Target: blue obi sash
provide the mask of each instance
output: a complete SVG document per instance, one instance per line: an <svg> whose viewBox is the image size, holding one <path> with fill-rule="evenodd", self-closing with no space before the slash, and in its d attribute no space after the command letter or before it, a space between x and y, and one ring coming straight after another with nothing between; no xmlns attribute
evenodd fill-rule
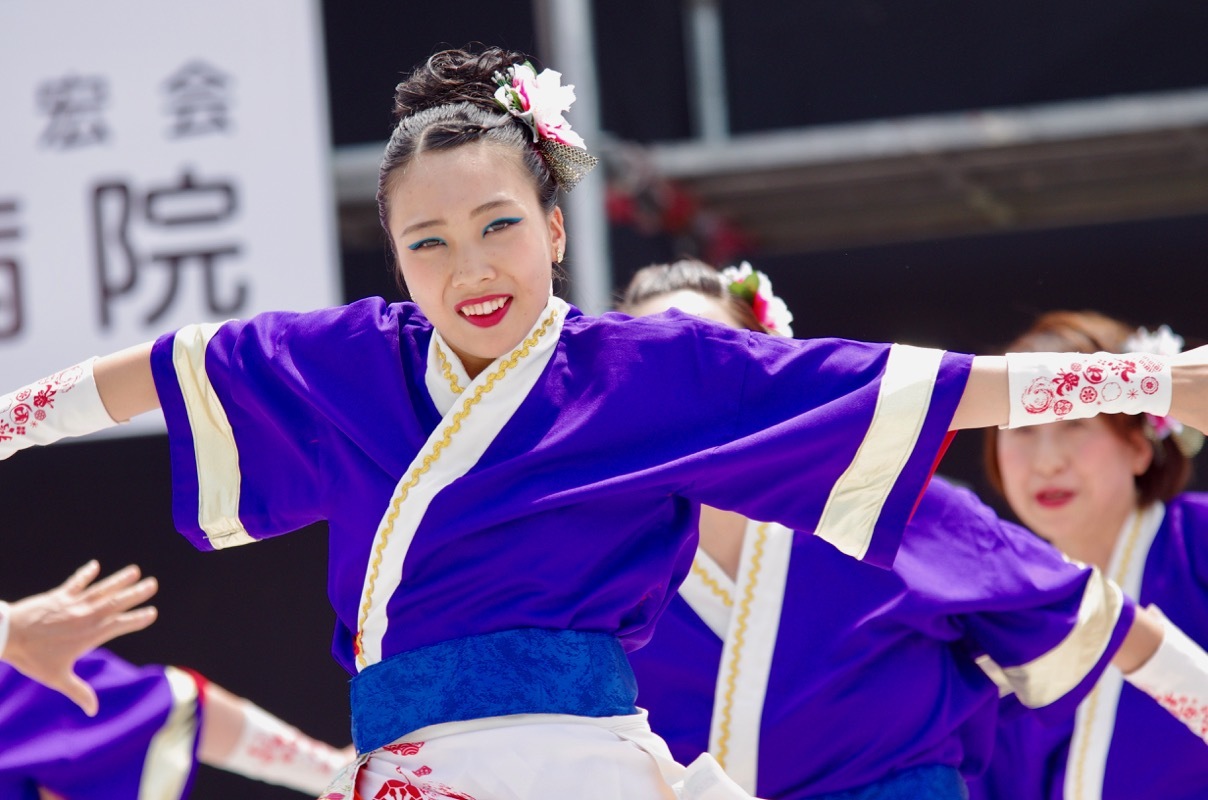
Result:
<svg viewBox="0 0 1208 800"><path fill-rule="evenodd" d="M562 630L518 629L462 638L400 653L364 669L351 680L352 736L358 753L370 752L417 729L434 724L516 714L542 713L600 717L635 714L636 680L620 642L611 634Z"/></svg>
<svg viewBox="0 0 1208 800"><path fill-rule="evenodd" d="M966 784L956 768L942 765L935 765L907 769L881 781L855 789L814 796L810 800L968 800L970 795Z"/></svg>

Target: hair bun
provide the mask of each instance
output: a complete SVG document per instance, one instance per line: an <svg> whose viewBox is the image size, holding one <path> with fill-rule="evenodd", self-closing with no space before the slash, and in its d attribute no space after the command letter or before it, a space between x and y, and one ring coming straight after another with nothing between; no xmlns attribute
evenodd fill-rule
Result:
<svg viewBox="0 0 1208 800"><path fill-rule="evenodd" d="M393 113L396 122L423 109L448 104L466 102L489 111L500 112L494 98L496 87L493 75L529 58L525 54L496 47L487 47L478 52L467 49L444 50L433 55L423 64L415 68L407 78L396 86Z"/></svg>

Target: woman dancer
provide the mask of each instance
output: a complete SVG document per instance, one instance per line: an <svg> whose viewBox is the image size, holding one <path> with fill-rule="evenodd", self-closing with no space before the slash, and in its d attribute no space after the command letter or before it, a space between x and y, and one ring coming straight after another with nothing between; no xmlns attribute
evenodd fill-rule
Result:
<svg viewBox="0 0 1208 800"><path fill-rule="evenodd" d="M235 696L193 672L170 666L136 667L105 650L94 650L77 661L76 671L100 696L99 713L89 719L63 696L0 664L0 797L13 800L64 798L68 800L139 800L146 797L167 800L188 797L198 763L316 796L355 755L312 739L247 700Z"/></svg>
<svg viewBox="0 0 1208 800"><path fill-rule="evenodd" d="M1160 651L1144 669L1158 675L1183 653L1196 653L1208 638L1208 497L1183 491L1190 472L1190 460L1203 438L1170 417L1142 416L1092 419L989 434L985 457L988 473L1022 521L1071 557L1101 569L1142 605L1155 606L1169 619L1167 636L1173 651ZM977 798L1065 798L1071 800L1159 797L1173 800L1208 797L1208 762L1197 739L1208 733L1208 703L1203 696L1174 686L1159 699L1178 719L1162 714L1115 669L1108 670L1088 699L1048 726L1015 711L1015 701L1009 698L990 770L972 787ZM1164 327L1155 335L1093 312L1053 312L1042 317L1010 347L1022 351L1054 347L1080 352L1138 350L1178 352L1182 341ZM1079 388L1110 392L1108 377L1083 369Z"/></svg>
<svg viewBox="0 0 1208 800"><path fill-rule="evenodd" d="M197 762L259 780L316 795L354 755L311 739L245 699L236 697L192 671L160 666L135 667L109 651L90 648L117 636L147 627L156 617L153 607L130 610L157 591L154 579L139 580L138 568L131 566L97 583L99 565L92 560L56 589L0 606L0 797L16 800L39 798L99 799L186 798Z"/></svg>
<svg viewBox="0 0 1208 800"><path fill-rule="evenodd" d="M963 774L977 774L987 761L996 721L998 690L974 662L983 653L1003 666L1022 696L1051 716L1076 707L1111 658L1137 667L1137 654L1120 647L1134 620L1134 608L1097 570L1068 562L1032 534L1000 520L968 492L934 480L905 531L892 572L848 559L824 541L705 506L701 508L700 544L693 567L649 644L630 655L652 725L681 761L710 751L745 790L773 799L965 798ZM737 328L790 335L791 316L765 276L746 265L719 272L701 262L685 261L640 269L627 289L621 309L640 316L675 308ZM1043 665L1060 659L1060 675Z"/></svg>
<svg viewBox="0 0 1208 800"><path fill-rule="evenodd" d="M438 53L397 88L395 126L378 180L380 216L412 302L388 306L378 298L307 314L266 314L247 321L188 327L153 343L82 365L0 400L0 410L69 385L60 404L10 445L22 446L96 428L161 405L170 428L177 527L204 550L246 543L326 518L330 528L330 594L338 619L336 658L350 670L359 792L364 796L657 797L673 782L687 798L728 784L708 758L684 773L633 706L635 686L624 652L642 644L691 563L697 503L704 502L828 537L854 556L887 563L950 428L1044 419L1044 410L1007 402L1009 381L1049 374L1046 356L1017 364L913 348L825 340L799 343L676 320L583 316L550 294L552 262L561 261L566 235L557 198L591 162L561 116L573 97L549 70L536 77L522 55L495 50ZM1154 363L1152 406L1173 406L1193 424L1208 425L1208 377L1200 367ZM773 478L788 470L803 478L787 492ZM351 795L348 780L330 794Z"/></svg>

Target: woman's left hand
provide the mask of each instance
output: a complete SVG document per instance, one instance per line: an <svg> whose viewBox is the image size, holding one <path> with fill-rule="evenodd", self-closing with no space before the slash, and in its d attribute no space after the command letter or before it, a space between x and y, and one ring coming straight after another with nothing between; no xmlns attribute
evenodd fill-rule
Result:
<svg viewBox="0 0 1208 800"><path fill-rule="evenodd" d="M26 676L63 694L92 716L98 712L98 701L94 689L74 673L74 663L85 653L118 636L144 629L154 621L157 613L154 607L136 608L156 593L158 587L154 578L140 579L140 570L132 565L94 584L100 570L98 562L92 561L80 568L66 581L54 589L13 602L9 607L9 634L0 657Z"/></svg>

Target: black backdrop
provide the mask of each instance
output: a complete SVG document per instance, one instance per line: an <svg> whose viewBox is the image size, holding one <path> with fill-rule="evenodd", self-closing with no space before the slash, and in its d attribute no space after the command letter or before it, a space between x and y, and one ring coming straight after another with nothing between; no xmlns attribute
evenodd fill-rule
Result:
<svg viewBox="0 0 1208 800"><path fill-rule="evenodd" d="M328 655L333 616L324 597L326 535L321 526L257 545L201 556L171 529L168 456L161 436L78 443L23 453L0 467L0 506L5 509L6 546L0 553L0 596L10 599L47 588L92 556L110 570L134 559L162 580L160 621L150 631L117 642L114 648L133 661L187 664L321 738L337 743L348 741L345 676ZM781 2L724 2L733 67L731 85L742 129L1207 84L1202 42L1208 10L1202 3L1102 1L1089 21L1082 3L1022 2L975 8L960 0ZM796 313L798 336L835 335L874 340L893 339L974 351L990 350L1022 328L1036 311L1056 307L1097 308L1143 323L1168 322L1190 338L1208 338L1208 216L866 248L766 259L752 253ZM384 139L390 91L399 74L441 44L478 39L533 51L535 38L529 5L466 0L457 4L324 3L335 144ZM688 135L678 3L629 0L597 2L605 127L640 140ZM342 264L346 300L372 294L395 295L381 251L343 251ZM643 263L677 256L668 240L616 229L612 246L619 282ZM285 798L294 796L203 769L195 796ZM963 434L942 467L945 472L977 481L978 436ZM796 90L807 102L784 102Z"/></svg>

